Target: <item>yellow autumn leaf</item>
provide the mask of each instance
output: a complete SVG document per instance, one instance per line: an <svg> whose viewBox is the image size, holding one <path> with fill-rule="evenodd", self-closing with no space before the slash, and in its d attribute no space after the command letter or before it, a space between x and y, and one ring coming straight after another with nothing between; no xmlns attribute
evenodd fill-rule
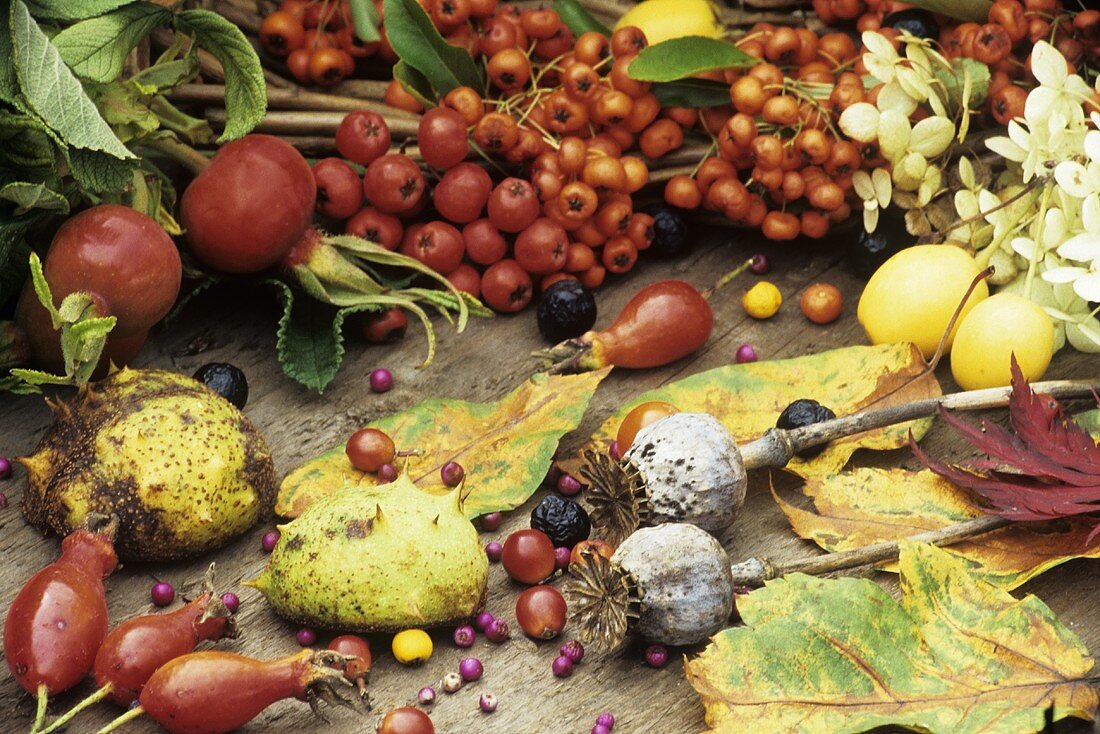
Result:
<svg viewBox="0 0 1100 734"><path fill-rule="evenodd" d="M368 424L389 434L399 450L416 449L419 453L409 459L405 470L419 488L444 490L439 469L449 461L458 461L465 469L467 495L462 508L468 517L514 508L524 502L535 490L548 471L560 438L578 425L597 386L611 369L566 376L536 374L498 402L482 403L442 399L426 400L410 409ZM281 516L296 517L317 499L350 485L376 486L375 475L358 471L349 463L343 443L293 470L281 483L275 509Z"/></svg>
<svg viewBox="0 0 1100 734"><path fill-rule="evenodd" d="M1020 600L971 574L966 561L931 545L902 542L900 560L901 601L868 579L824 579L793 573L737 600L745 626L721 631L701 655L685 666L687 678L701 697L712 733L743 732L838 734L894 726L940 734L1015 734L1043 730L1046 710L1052 706L1055 720L1070 716L1093 719L1098 705L1097 690L1088 683L1094 663L1078 637L1060 622L1044 603L1032 595Z"/></svg>
<svg viewBox="0 0 1100 734"><path fill-rule="evenodd" d="M808 480L802 491L812 500L814 511L804 509L772 493L798 536L812 541L828 551L850 550L885 541L895 541L962 522L984 515L970 499L966 491L928 470L858 468L844 473ZM966 560L973 573L986 581L1006 589L1015 588L1047 570L1074 558L1100 558L1100 537L1085 543L1096 522L1086 517L1070 517L1055 521L1036 523L1015 523L946 547L948 553ZM897 563L884 564L883 570L897 571Z"/></svg>
<svg viewBox="0 0 1100 734"><path fill-rule="evenodd" d="M665 401L684 411L709 413L718 419L740 444L756 438L773 426L785 406L800 398L815 399L841 416L869 408L880 408L943 394L933 373L927 372L920 351L908 343L843 348L797 358L723 366L697 374L639 395L601 425L588 447L605 447L613 440L623 418L634 406L647 401ZM858 448L889 450L907 445L910 428L918 439L926 433L933 419L928 418L870 431L832 442L818 457L808 460L793 458L786 468L804 477L830 475L840 470Z"/></svg>

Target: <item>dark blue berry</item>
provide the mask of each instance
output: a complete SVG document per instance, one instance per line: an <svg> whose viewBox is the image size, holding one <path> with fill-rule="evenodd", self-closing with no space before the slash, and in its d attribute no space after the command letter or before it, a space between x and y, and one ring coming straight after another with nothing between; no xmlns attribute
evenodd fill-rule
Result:
<svg viewBox="0 0 1100 734"><path fill-rule="evenodd" d="M904 31L911 35L923 38L937 40L940 32L940 28L933 14L929 11L917 8L912 8L891 13L884 17L881 23L881 28L891 27L900 32Z"/></svg>
<svg viewBox="0 0 1100 734"><path fill-rule="evenodd" d="M589 538L591 527L588 514L577 502L557 495L552 494L544 497L531 513L531 527L544 533L550 538L554 546L571 548L579 542Z"/></svg>
<svg viewBox="0 0 1100 734"><path fill-rule="evenodd" d="M226 363L209 363L201 367L194 373L193 378L201 382L225 398L239 409L243 409L248 399L248 385L245 375L242 370L233 365Z"/></svg>
<svg viewBox="0 0 1100 734"><path fill-rule="evenodd" d="M540 332L549 342L556 343L580 336L592 328L595 322L597 313L595 298L591 291L577 280L561 280L550 286L539 301L537 312L537 321Z"/></svg>
<svg viewBox="0 0 1100 734"><path fill-rule="evenodd" d="M665 204L655 204L645 208L644 212L653 217L655 236L651 245L647 250L645 254L667 259L680 257L688 253L691 245L687 220L681 211Z"/></svg>
<svg viewBox="0 0 1100 734"><path fill-rule="evenodd" d="M835 412L829 408L812 399L800 399L791 403L782 411L776 423L776 427L782 429L795 429L829 420L836 418ZM824 449L826 445L822 445L805 449L796 455L801 458L809 459L819 455Z"/></svg>

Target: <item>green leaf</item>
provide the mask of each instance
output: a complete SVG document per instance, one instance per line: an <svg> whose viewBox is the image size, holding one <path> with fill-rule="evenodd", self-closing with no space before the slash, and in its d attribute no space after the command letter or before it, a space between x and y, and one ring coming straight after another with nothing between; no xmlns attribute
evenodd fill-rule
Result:
<svg viewBox="0 0 1100 734"><path fill-rule="evenodd" d="M133 3L136 0L24 0L30 12L34 17L44 19L66 21L82 20L98 16Z"/></svg>
<svg viewBox="0 0 1100 734"><path fill-rule="evenodd" d="M662 107L679 107L702 108L714 107L730 104L729 85L714 80L690 78L676 81L653 84L650 91L656 96Z"/></svg>
<svg viewBox="0 0 1100 734"><path fill-rule="evenodd" d="M467 50L451 45L445 41L436 29L425 11L416 0L385 0L383 11L388 39L398 56L428 79L438 99L458 86L468 86L481 91L483 83L477 66Z"/></svg>
<svg viewBox="0 0 1100 734"><path fill-rule="evenodd" d="M382 20L373 0L350 0L349 5L354 29L358 38L365 43L375 42L380 40L379 26Z"/></svg>
<svg viewBox="0 0 1100 734"><path fill-rule="evenodd" d="M14 56L10 21L11 13L10 0L0 0L0 58L5 62L0 64L0 101L23 109L22 100L14 65L7 61Z"/></svg>
<svg viewBox="0 0 1100 734"><path fill-rule="evenodd" d="M133 159L134 155L115 136L56 49L31 17L22 0L12 0L11 21L15 66L20 88L30 108L71 147L95 151L100 151L119 159Z"/></svg>
<svg viewBox="0 0 1100 734"><path fill-rule="evenodd" d="M19 218L0 218L0 307L10 300L21 290L26 279L30 250L26 235L29 228L41 215L34 214Z"/></svg>
<svg viewBox="0 0 1100 734"><path fill-rule="evenodd" d="M630 64L628 71L630 77L641 81L666 82L687 78L703 72L733 68L749 68L759 61L727 41L699 36L688 36L669 40L644 48Z"/></svg>
<svg viewBox="0 0 1100 734"><path fill-rule="evenodd" d="M1073 418L1080 426L1095 438L1100 439L1100 408L1074 414Z"/></svg>
<svg viewBox="0 0 1100 734"><path fill-rule="evenodd" d="M418 449L419 454L408 459L405 472L422 489L445 491L439 471L447 461L458 460L466 470L466 486L471 491L463 503L463 512L470 518L490 512L514 509L528 499L545 477L562 436L578 427L592 396L611 368L566 377L538 373L496 402L481 403L447 399L428 399L406 411L370 423L389 435L398 446ZM347 459L342 443L292 471L281 484L275 511L282 516L297 516L313 502L345 486L368 487L377 483L376 476L355 470Z"/></svg>
<svg viewBox="0 0 1100 734"><path fill-rule="evenodd" d="M410 95L427 108L436 106L435 96L432 91L431 83L425 76L404 61L399 59L393 68L393 76Z"/></svg>
<svg viewBox="0 0 1100 734"><path fill-rule="evenodd" d="M266 86L260 61L254 49L238 27L218 14L204 10L188 10L176 15L175 21L179 29L194 34L199 46L212 54L221 64L225 73L225 101L227 116L226 128L217 142L222 143L241 138L252 130L264 117L267 107Z"/></svg>
<svg viewBox="0 0 1100 734"><path fill-rule="evenodd" d="M987 22L989 9L992 5L992 0L910 0L910 5L961 20L982 23Z"/></svg>
<svg viewBox="0 0 1100 734"><path fill-rule="evenodd" d="M123 161L103 153L80 149L66 151L71 173L81 186L91 192L99 194L116 193L123 191L130 185L136 160Z"/></svg>
<svg viewBox="0 0 1100 734"><path fill-rule="evenodd" d="M0 166L4 165L5 160L12 168L28 170L35 169L53 168L56 156L52 133L41 121L29 114L20 114L0 109Z"/></svg>
<svg viewBox="0 0 1100 734"><path fill-rule="evenodd" d="M20 377L10 374L6 376L0 376L0 392L6 392L17 395L30 395L42 392L37 386L28 382ZM45 373L38 373L44 375Z"/></svg>
<svg viewBox="0 0 1100 734"><path fill-rule="evenodd" d="M586 32L596 32L609 37L612 31L597 20L582 6L575 0L554 0L552 7L576 37Z"/></svg>
<svg viewBox="0 0 1100 734"><path fill-rule="evenodd" d="M281 281L269 280L276 288L285 311L279 321L277 335L277 354L285 374L307 387L322 392L335 376L342 362L344 351L342 329L343 318L350 309L340 309L307 297L296 298L291 288Z"/></svg>
<svg viewBox="0 0 1100 734"><path fill-rule="evenodd" d="M106 84L86 83L86 90L95 103L101 114L122 141L129 144L136 139L142 138L160 127L160 119L150 109L147 96L141 93L138 86L127 81L119 81Z"/></svg>
<svg viewBox="0 0 1100 734"><path fill-rule="evenodd" d="M1080 639L1040 599L1029 595L1020 600L972 575L966 561L933 546L903 541L899 560L901 597L898 601L870 579L823 579L792 573L736 600L744 625L719 632L701 655L685 665L685 676L701 697L710 729L715 732L861 732L885 727L941 734L1044 732L1048 711L1056 721L1069 716L1092 719L1097 711L1097 691L1089 682L1095 665Z"/></svg>
<svg viewBox="0 0 1100 734"><path fill-rule="evenodd" d="M172 16L170 11L147 2L136 2L104 15L80 22L67 28L53 38L52 42L71 69L80 77L103 83L113 81L121 74L126 57L139 42L155 28L166 23Z"/></svg>
<svg viewBox="0 0 1100 734"><path fill-rule="evenodd" d="M22 215L33 209L38 209L56 212L62 215L69 214L69 202L65 197L49 188L44 183L18 182L12 182L0 188L0 199L10 201L16 204L15 215Z"/></svg>
<svg viewBox="0 0 1100 734"><path fill-rule="evenodd" d="M989 68L984 64L973 59L967 58L957 58L952 60L953 69L950 71L938 65L934 66L934 75L943 82L947 95L948 109L959 110L963 101L966 75L969 75L971 85L969 99L967 103L970 110L980 107L987 97L990 78Z"/></svg>
<svg viewBox="0 0 1100 734"><path fill-rule="evenodd" d="M192 81L198 76L200 69L197 56L193 54L189 54L183 58L159 63L145 69L131 77L130 81L145 87L153 87L159 92Z"/></svg>

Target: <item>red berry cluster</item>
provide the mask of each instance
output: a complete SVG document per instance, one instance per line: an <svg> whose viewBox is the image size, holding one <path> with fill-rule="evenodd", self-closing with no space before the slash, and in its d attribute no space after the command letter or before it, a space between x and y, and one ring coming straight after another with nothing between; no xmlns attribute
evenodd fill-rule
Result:
<svg viewBox="0 0 1100 734"><path fill-rule="evenodd" d="M348 0L283 0L279 9L265 17L259 31L260 43L269 54L285 59L289 71L299 82L329 86L334 85L354 72L357 60L372 56L379 52L381 43L363 44L353 30Z"/></svg>

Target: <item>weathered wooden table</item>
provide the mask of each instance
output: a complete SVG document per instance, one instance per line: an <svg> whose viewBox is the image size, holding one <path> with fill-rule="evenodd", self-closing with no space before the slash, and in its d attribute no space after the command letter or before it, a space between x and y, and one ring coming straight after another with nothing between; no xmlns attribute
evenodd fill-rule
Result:
<svg viewBox="0 0 1100 734"><path fill-rule="evenodd" d="M241 367L249 377L251 394L246 412L268 438L280 477L307 458L343 441L356 427L432 396L491 401L506 393L533 370L529 352L542 346L531 309L517 316L475 322L460 336L441 325L440 351L432 367L417 371L425 345L417 325L402 344L369 348L352 339L342 373L321 397L284 377L274 357L275 306L272 294L260 288L217 292L188 308L171 329L154 337L139 363L188 373L209 361L228 361ZM702 705L683 677L680 657L662 671L645 667L639 647L605 660L586 659L569 679L554 678L549 668L559 642L537 645L519 634L505 645L493 646L481 638L471 652L485 661L485 678L452 696L441 695L430 712L439 732L585 733L602 710L615 712L617 734L697 732L705 729ZM581 428L563 442L559 455L569 455L617 405L642 391L690 374L732 362L738 344L752 342L763 360L795 356L865 341L854 314L861 281L842 264L835 250L765 247L775 266L769 278L779 286L786 302L777 317L761 322L747 317L740 305L740 295L754 276L743 276L714 299L717 319L714 335L705 350L667 368L642 372L615 372L600 386ZM214 555L183 564L127 567L107 580L111 620L151 611L149 588L157 580L168 580L184 591L195 586L210 561L217 561L219 585L240 594L243 637L220 647L267 658L296 651L295 628L275 617L257 591L238 584L259 574L267 558L260 548L260 536L272 527L269 521ZM455 648L446 629L435 635L436 653L422 668L404 668L392 660L386 635L371 640L376 656L370 685L375 711L361 719L346 711L331 711L331 726L314 719L306 705L290 701L275 706L245 729L254 732L373 732L382 711L414 702L419 687L436 683L468 653ZM731 229L712 236L686 259L668 263L645 262L627 278L604 287L598 294L602 326L639 287L668 276L683 277L703 287L760 246ZM1095 655L1100 651L1100 563L1076 560L1048 572L1019 591L1042 597ZM0 484L11 504L0 513L0 608L6 610L22 581L58 554L58 539L41 535L25 523L17 507L26 476L18 468L14 479ZM752 477L746 509L725 544L733 558L764 554L783 560L815 552L815 546L795 537L767 490L766 474ZM0 455L30 453L49 423L50 414L39 397L0 397ZM828 326L815 326L803 317L796 302L804 286L819 279L840 286L847 300L842 318ZM0 731L26 731L35 705L4 671L0 676ZM511 619L518 587L494 564L490 571L488 610ZM1048 378L1097 376L1096 359L1067 350L1056 357ZM106 703L74 720L71 732L92 732L119 712ZM967 451L938 426L925 443L938 455L961 459ZM369 392L368 371L380 365L395 371L397 387L382 396ZM510 530L524 526L539 495L507 517L504 526L490 537L503 539ZM916 466L907 450L859 460ZM499 696L499 710L490 716L479 713L477 699L486 690ZM58 699L54 708L65 707L92 690L90 684ZM1058 731L1100 731L1085 723L1071 722ZM152 724L133 722L122 731L154 731ZM955 389L947 369L938 370L945 390ZM891 575L875 577L896 592Z"/></svg>

